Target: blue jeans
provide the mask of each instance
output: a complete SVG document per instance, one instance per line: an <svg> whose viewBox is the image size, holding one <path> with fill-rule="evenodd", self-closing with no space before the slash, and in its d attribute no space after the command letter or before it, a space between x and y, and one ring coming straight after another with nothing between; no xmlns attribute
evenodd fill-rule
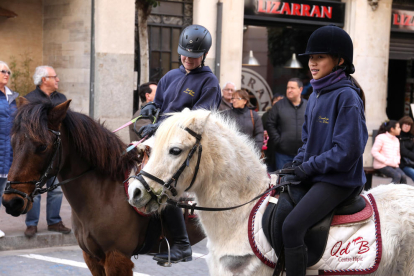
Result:
<svg viewBox="0 0 414 276"><path fill-rule="evenodd" d="M409 176L414 182L414 168L407 166L402 169L407 176Z"/></svg>
<svg viewBox="0 0 414 276"><path fill-rule="evenodd" d="M403 171L399 168L389 167L391 166L386 166L386 167L379 169L378 170L378 171L387 176L392 178L392 183L397 184L407 184L407 181L406 176Z"/></svg>
<svg viewBox="0 0 414 276"><path fill-rule="evenodd" d="M285 164L289 162L292 162L294 158L294 156L287 155L275 152L275 158L276 170L278 170L282 169Z"/></svg>
<svg viewBox="0 0 414 276"><path fill-rule="evenodd" d="M60 186L54 190L47 193L47 199L46 216L47 224L50 225L58 223L62 220L60 216L60 211L62 200L63 193ZM40 213L40 209L41 195L37 195L34 199L32 209L27 213L25 223L26 221L26 226L37 226L39 219ZM51 187L54 178L52 178L47 181L47 187ZM55 183L60 182L56 179Z"/></svg>
<svg viewBox="0 0 414 276"><path fill-rule="evenodd" d="M7 180L7 178L0 178L0 206L1 208L2 199L2 195L3 195Z"/></svg>

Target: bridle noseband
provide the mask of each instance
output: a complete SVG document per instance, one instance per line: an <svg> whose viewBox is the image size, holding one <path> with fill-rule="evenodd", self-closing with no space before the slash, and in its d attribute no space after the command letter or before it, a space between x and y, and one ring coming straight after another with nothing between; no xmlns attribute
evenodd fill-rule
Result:
<svg viewBox="0 0 414 276"><path fill-rule="evenodd" d="M154 181L160 184L170 191L173 196L177 195L176 187L178 179L186 167L188 167L191 159L198 148L198 157L197 162L192 180L189 186L184 190L187 191L191 188L195 181L199 168L201 158L202 150L202 146L200 143L202 136L196 133L192 130L186 127L185 130L191 135L196 138L196 142L190 151L186 159L179 168L169 180L165 182L153 175L143 170L141 170L139 174L132 176L125 180L125 182L132 178L138 179L142 183L146 190L151 196L155 200L161 205L163 197L169 198L168 194L164 190L160 195L156 195L154 192L145 180L143 176L145 176ZM171 185L174 183L174 186Z"/></svg>

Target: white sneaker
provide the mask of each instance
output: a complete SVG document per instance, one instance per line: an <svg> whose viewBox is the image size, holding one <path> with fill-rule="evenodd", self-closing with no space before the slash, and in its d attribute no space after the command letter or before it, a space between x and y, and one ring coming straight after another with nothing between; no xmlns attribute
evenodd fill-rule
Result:
<svg viewBox="0 0 414 276"><path fill-rule="evenodd" d="M5 233L4 232L0 230L0 238L4 237L5 235Z"/></svg>

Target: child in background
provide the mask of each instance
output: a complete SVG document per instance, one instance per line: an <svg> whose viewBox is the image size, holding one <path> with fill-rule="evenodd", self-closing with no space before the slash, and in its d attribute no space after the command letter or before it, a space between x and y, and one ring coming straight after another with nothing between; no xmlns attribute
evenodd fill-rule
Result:
<svg viewBox="0 0 414 276"><path fill-rule="evenodd" d="M401 157L400 152L400 144L399 140L396 136L400 135L401 130L400 125L397 121L391 120L391 121L383 123L380 127L379 131L372 148L371 153L374 158L373 165L374 169L378 170L383 174L387 176L392 178L392 183L399 183L406 184L407 182L406 176L402 170L399 167Z"/></svg>

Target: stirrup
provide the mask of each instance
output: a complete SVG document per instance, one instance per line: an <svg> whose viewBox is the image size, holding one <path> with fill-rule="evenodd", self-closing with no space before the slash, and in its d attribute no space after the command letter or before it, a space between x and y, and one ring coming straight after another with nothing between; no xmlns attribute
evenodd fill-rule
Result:
<svg viewBox="0 0 414 276"><path fill-rule="evenodd" d="M172 266L171 259L170 246L167 238L164 236L159 245L159 253L161 253L161 244L162 240L165 240L166 244L167 242L168 256L168 260L167 262L163 261L157 261L157 264L164 267L170 267Z"/></svg>

